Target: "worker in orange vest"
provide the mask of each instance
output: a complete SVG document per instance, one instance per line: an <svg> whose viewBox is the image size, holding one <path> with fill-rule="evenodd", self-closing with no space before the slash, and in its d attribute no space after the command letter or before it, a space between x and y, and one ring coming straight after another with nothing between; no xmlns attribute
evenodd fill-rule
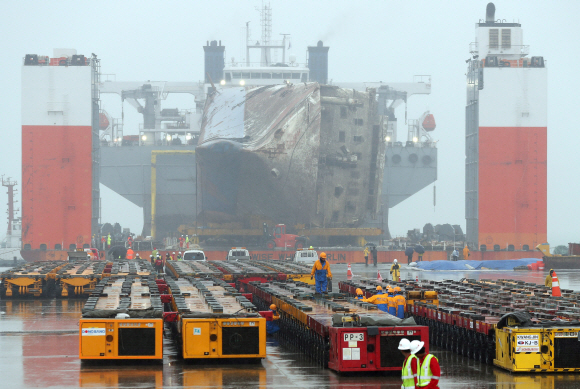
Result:
<svg viewBox="0 0 580 389"><path fill-rule="evenodd" d="M132 248L129 248L126 253L126 259L131 260L134 258L134 250L133 252Z"/></svg>

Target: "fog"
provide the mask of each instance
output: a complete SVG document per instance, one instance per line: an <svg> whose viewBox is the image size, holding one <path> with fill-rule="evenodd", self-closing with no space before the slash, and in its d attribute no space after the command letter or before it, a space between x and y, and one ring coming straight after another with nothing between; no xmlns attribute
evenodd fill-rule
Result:
<svg viewBox="0 0 580 389"><path fill-rule="evenodd" d="M409 99L408 118L417 118L427 109L434 113L437 127L432 137L438 141L437 205L433 206L433 184L427 187L390 211L389 226L392 236L405 235L409 228L422 228L426 222L460 224L465 231L465 77L469 43L475 40L475 23L484 18L487 1L309 1L271 1L273 12L273 39L277 39L279 33L291 33L292 51L300 62L306 61L306 48L321 39L329 48L329 78L334 81L376 81L411 82L414 75L429 74L432 78L432 93L428 96L415 96ZM203 45L209 40L221 40L226 47L226 60L242 58L245 22L250 21L252 38L260 37L259 15L255 8L261 6L261 1L104 1L97 2L57 1L2 2L0 16L2 67L0 74L3 149L0 154L1 174L21 180L21 117L20 83L22 59L27 52L51 56L53 48L75 48L81 55L95 53L101 59L102 73L115 74L117 81L162 80L167 81L197 81L203 78ZM580 33L577 17L580 13L580 1L496 1L496 18L523 23L524 44L530 45L530 56L542 55L548 62L548 238L552 246L580 241L578 230L580 180L578 180L580 133L575 127L578 98L573 95L580 87L575 68L579 62L577 39ZM103 222L118 222L136 232L142 231L142 210L101 185ZM141 117L134 109L125 104L125 134L136 134ZM120 98L111 96L103 99L105 108L113 113L120 109ZM164 107L187 108L185 99L164 101ZM6 192L0 192L0 209L6 209ZM407 129L399 110L399 132Z"/></svg>

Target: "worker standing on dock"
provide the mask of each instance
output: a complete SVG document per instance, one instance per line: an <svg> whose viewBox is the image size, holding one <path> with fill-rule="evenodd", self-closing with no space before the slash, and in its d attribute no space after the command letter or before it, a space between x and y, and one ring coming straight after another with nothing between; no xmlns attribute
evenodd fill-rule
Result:
<svg viewBox="0 0 580 389"><path fill-rule="evenodd" d="M134 258L134 252L130 246L126 253L126 259L131 260Z"/></svg>
<svg viewBox="0 0 580 389"><path fill-rule="evenodd" d="M158 274L162 273L163 271L163 260L160 255L157 255L155 262L155 269Z"/></svg>
<svg viewBox="0 0 580 389"><path fill-rule="evenodd" d="M380 285L375 289L377 289L377 293L369 298L367 299L363 299L364 302L368 302L377 305L378 309L384 312L388 312L388 306L389 300L388 295L383 293L382 287Z"/></svg>
<svg viewBox="0 0 580 389"><path fill-rule="evenodd" d="M109 233L107 237L107 248L110 248L111 246L111 234Z"/></svg>
<svg viewBox="0 0 580 389"><path fill-rule="evenodd" d="M179 251L176 258L177 261L182 261L183 259L181 251Z"/></svg>
<svg viewBox="0 0 580 389"><path fill-rule="evenodd" d="M326 253L322 252L319 259L314 264L311 273L311 279L315 277L316 293L327 293L328 280L332 280L332 275L329 264L326 260Z"/></svg>
<svg viewBox="0 0 580 389"><path fill-rule="evenodd" d="M369 250L367 246L366 245L363 251L365 262L365 266L368 266L368 262Z"/></svg>
<svg viewBox="0 0 580 389"><path fill-rule="evenodd" d="M403 363L402 372L402 389L415 389L415 377L412 372L411 363L414 359L417 364L417 357L411 353L411 343L407 338L402 338L399 344L398 348L401 352L405 359Z"/></svg>
<svg viewBox="0 0 580 389"><path fill-rule="evenodd" d="M267 334L273 334L279 331L280 329L278 322L279 323L280 316L277 311L277 307L274 303L270 305L270 310L272 313L272 320L266 322L266 330Z"/></svg>
<svg viewBox="0 0 580 389"><path fill-rule="evenodd" d="M550 269L549 273L546 277L545 282L545 286L551 288L552 286L552 281L554 270L552 269Z"/></svg>
<svg viewBox="0 0 580 389"><path fill-rule="evenodd" d="M396 316L399 318L403 319L405 314L406 300L402 293L401 288L397 286L393 289L395 294L394 299L396 303L397 308L396 309Z"/></svg>
<svg viewBox="0 0 580 389"><path fill-rule="evenodd" d="M468 244L466 244L463 250L463 258L464 260L468 260L468 258L470 255L470 251L467 245Z"/></svg>
<svg viewBox="0 0 580 389"><path fill-rule="evenodd" d="M426 351L424 347L424 342L418 341L413 341L411 344L411 353L417 356L418 359L411 362L411 367L415 382L416 388L439 389L438 383L440 378L440 366L437 358L432 354L426 354Z"/></svg>
<svg viewBox="0 0 580 389"><path fill-rule="evenodd" d="M156 258L157 258L158 254L159 254L157 249L154 246L152 253L153 257Z"/></svg>
<svg viewBox="0 0 580 389"><path fill-rule="evenodd" d="M458 261L459 253L457 249L455 247L452 253L452 261Z"/></svg>
<svg viewBox="0 0 580 389"><path fill-rule="evenodd" d="M413 262L412 257L413 257L414 249L413 247L408 246L405 251L405 255L407 256L408 260L408 265L412 263Z"/></svg>
<svg viewBox="0 0 580 389"><path fill-rule="evenodd" d="M396 282L399 282L400 280L400 266L397 261L397 259L394 259L393 263L390 270L390 274L392 275L392 280Z"/></svg>

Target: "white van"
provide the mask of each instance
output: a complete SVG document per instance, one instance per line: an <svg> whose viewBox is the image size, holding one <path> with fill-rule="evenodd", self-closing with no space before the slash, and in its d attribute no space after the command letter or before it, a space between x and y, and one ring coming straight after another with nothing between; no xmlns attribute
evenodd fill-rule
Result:
<svg viewBox="0 0 580 389"><path fill-rule="evenodd" d="M198 261L206 261L207 259L203 250L188 250L184 252L183 256L183 260Z"/></svg>
<svg viewBox="0 0 580 389"><path fill-rule="evenodd" d="M227 256L226 255L226 260L247 260L251 259L248 250L247 251L245 247L232 247Z"/></svg>
<svg viewBox="0 0 580 389"><path fill-rule="evenodd" d="M308 249L306 250L297 250L294 257L294 262L298 262L312 264L318 259L318 254L316 250Z"/></svg>

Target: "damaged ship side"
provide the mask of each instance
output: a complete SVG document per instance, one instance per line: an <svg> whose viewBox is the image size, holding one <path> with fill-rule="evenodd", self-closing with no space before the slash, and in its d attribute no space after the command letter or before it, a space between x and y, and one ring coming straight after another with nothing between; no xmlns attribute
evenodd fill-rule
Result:
<svg viewBox="0 0 580 389"><path fill-rule="evenodd" d="M383 123L377 113L375 90L363 92L312 83L301 83L258 87L241 87L218 90L208 99L205 107L199 144L197 149L199 189L197 204L200 211L197 221L205 225L213 223L245 223L251 219L258 218L292 226L303 225L309 228L357 227L367 217L373 217L378 212L385 150L382 133Z"/></svg>

